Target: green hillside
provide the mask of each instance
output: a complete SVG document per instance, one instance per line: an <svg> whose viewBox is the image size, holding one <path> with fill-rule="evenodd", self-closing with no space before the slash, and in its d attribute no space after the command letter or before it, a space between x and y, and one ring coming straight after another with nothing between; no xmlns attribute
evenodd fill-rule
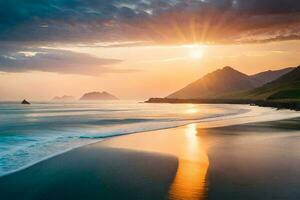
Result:
<svg viewBox="0 0 300 200"><path fill-rule="evenodd" d="M271 71L271 70L252 75L247 75L240 72L228 66L221 69L215 71L204 76L196 81L191 83L185 87L171 94L166 98L181 99L200 99L209 98L213 99L222 97L224 93L225 94L241 91L248 91L255 88L259 87L280 77L284 74L287 74L295 68L287 68L279 70Z"/></svg>
<svg viewBox="0 0 300 200"><path fill-rule="evenodd" d="M282 90L273 94L267 98L270 100L285 99L292 99L290 100L296 99L300 99L300 90L298 89L291 89L289 90Z"/></svg>
<svg viewBox="0 0 300 200"><path fill-rule="evenodd" d="M237 94L231 94L231 97L235 98L248 99L255 99L276 100L299 100L300 102L300 66L297 67L297 68L290 72L271 82L264 85L264 86L245 92L235 93Z"/></svg>

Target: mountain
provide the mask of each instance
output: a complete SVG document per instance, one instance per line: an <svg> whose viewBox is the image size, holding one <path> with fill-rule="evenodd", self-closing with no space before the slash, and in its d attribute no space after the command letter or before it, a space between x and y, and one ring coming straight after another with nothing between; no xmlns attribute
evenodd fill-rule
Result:
<svg viewBox="0 0 300 200"><path fill-rule="evenodd" d="M247 75L240 72L228 66L221 69L215 71L206 75L198 80L190 84L176 92L166 97L168 98L179 99L189 99L212 98L216 98L221 97L227 94L242 91L247 91L263 85L281 76L286 73L290 72L294 68L287 68L282 70L272 71L268 71L253 75Z"/></svg>
<svg viewBox="0 0 300 200"><path fill-rule="evenodd" d="M58 96L55 97L51 100L56 101L68 101L75 100L75 97L71 96L63 95L65 96L60 96L62 97Z"/></svg>
<svg viewBox="0 0 300 200"><path fill-rule="evenodd" d="M257 99L278 100L296 100L294 99L300 100L300 66L299 66L286 74L273 81L266 84L261 87L254 89L244 93L242 93L238 96L243 96L243 98L252 99Z"/></svg>
<svg viewBox="0 0 300 200"><path fill-rule="evenodd" d="M168 96L167 98L184 99L203 98L207 98L216 96L216 95L228 92L243 90L247 90L254 87L253 83L251 81L247 75L235 70L230 67L224 67L223 69L219 69L213 72L206 75L200 79L188 85L182 89Z"/></svg>
<svg viewBox="0 0 300 200"><path fill-rule="evenodd" d="M107 92L103 91L104 92L92 92L84 94L80 99L81 100L118 100L118 98L111 94Z"/></svg>
<svg viewBox="0 0 300 200"><path fill-rule="evenodd" d="M285 68L280 70L273 70L275 71L270 70L253 75L250 76L253 81L258 85L258 87L263 85L267 84L267 83L277 79L283 75L288 73L295 69L296 68L290 67L289 68Z"/></svg>

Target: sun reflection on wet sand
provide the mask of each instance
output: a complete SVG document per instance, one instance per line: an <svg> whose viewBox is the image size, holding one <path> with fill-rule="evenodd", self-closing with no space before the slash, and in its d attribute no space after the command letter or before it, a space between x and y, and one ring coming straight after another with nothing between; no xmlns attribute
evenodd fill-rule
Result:
<svg viewBox="0 0 300 200"><path fill-rule="evenodd" d="M179 159L178 169L173 183L171 186L169 193L169 198L176 200L187 200L185 199L192 200L200 200L205 198L206 180L205 180L209 164L208 158L203 146L201 139L197 134L197 128L195 124L191 124L186 127L185 137L187 141L188 139L188 144L185 159Z"/></svg>
<svg viewBox="0 0 300 200"><path fill-rule="evenodd" d="M110 140L108 140L101 144L112 147L130 149L140 151L145 151L161 153L175 156L178 160L178 168L173 182L170 186L170 188L167 194L167 199L176 200L193 200L195 199L200 200L205 198L207 185L206 184L206 176L209 165L209 162L207 154L205 150L206 142L202 136L203 133L197 130L197 124L191 124L186 126L177 128L142 133L124 136Z"/></svg>

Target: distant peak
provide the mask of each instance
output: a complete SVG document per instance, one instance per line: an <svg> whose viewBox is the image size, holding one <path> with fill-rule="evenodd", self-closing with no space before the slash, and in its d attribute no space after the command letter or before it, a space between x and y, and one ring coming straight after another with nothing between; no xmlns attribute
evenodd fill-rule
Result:
<svg viewBox="0 0 300 200"><path fill-rule="evenodd" d="M235 69L229 66L226 66L221 69L223 70L232 70L237 71Z"/></svg>
<svg viewBox="0 0 300 200"><path fill-rule="evenodd" d="M95 91L87 93L86 93L79 99L82 100L117 100L118 98L111 94L105 91L101 92Z"/></svg>
<svg viewBox="0 0 300 200"><path fill-rule="evenodd" d="M229 66L224 66L226 67L220 68L204 76L203 78L209 79L213 77L217 77L232 76L241 76L246 77L247 75L240 72Z"/></svg>
<svg viewBox="0 0 300 200"><path fill-rule="evenodd" d="M212 72L209 74L207 75L214 75L218 74L216 75L231 74L238 74L246 76L248 75L242 73L235 69L229 66L225 66L225 67L217 69L216 71Z"/></svg>
<svg viewBox="0 0 300 200"><path fill-rule="evenodd" d="M67 95L62 95L64 96L56 96L51 100L56 100L60 101L67 100L75 100L75 97Z"/></svg>

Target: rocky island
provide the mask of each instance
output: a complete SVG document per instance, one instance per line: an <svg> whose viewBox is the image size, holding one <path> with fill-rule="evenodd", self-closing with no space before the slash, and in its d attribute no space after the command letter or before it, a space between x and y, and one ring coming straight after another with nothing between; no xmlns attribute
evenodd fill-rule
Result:
<svg viewBox="0 0 300 200"><path fill-rule="evenodd" d="M32 103L28 102L25 98L21 103L22 104L28 105Z"/></svg>
<svg viewBox="0 0 300 200"><path fill-rule="evenodd" d="M56 101L70 101L75 100L75 97L66 95L62 96L56 96L51 100Z"/></svg>
<svg viewBox="0 0 300 200"><path fill-rule="evenodd" d="M119 99L115 96L105 91L101 92L92 92L84 94L80 99L81 100L117 100Z"/></svg>

